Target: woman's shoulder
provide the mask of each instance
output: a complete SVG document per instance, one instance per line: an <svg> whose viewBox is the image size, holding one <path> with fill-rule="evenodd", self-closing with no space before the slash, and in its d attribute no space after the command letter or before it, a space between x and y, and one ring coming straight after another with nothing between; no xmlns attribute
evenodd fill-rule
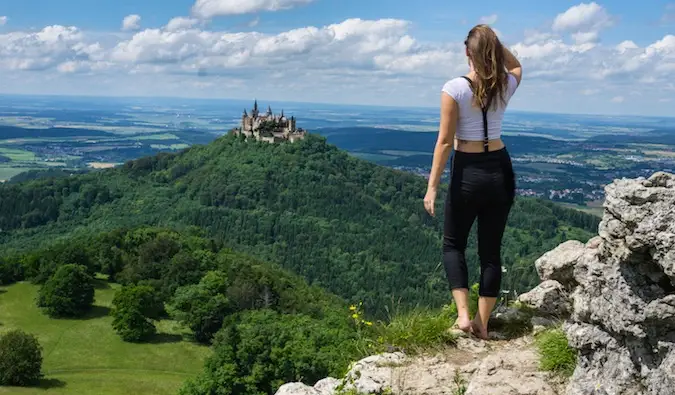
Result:
<svg viewBox="0 0 675 395"><path fill-rule="evenodd" d="M469 91L470 94L471 90L470 85L466 79L462 77L455 77L445 82L443 86L442 91L453 97L456 101Z"/></svg>

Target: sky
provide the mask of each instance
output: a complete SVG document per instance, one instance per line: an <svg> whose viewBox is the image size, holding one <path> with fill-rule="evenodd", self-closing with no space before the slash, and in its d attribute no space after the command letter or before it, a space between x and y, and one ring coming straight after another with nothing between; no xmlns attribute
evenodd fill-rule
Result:
<svg viewBox="0 0 675 395"><path fill-rule="evenodd" d="M479 2L441 0L0 0L0 94L192 97L403 106L439 106L441 88L446 81L469 71L462 43L472 25L487 22L523 63L524 79L510 106L516 110L571 113L656 115L675 116L675 2L671 0L619 0L588 2L557 0L483 0Z"/></svg>

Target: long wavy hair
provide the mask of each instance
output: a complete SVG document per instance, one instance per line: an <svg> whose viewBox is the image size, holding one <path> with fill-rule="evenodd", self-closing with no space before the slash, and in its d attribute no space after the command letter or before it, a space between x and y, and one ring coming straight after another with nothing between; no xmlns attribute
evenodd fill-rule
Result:
<svg viewBox="0 0 675 395"><path fill-rule="evenodd" d="M504 48L494 30L484 24L480 24L471 29L465 41L465 44L468 56L474 71L477 76L473 82L472 86L474 94L473 104L478 107L486 106L493 107L496 103L498 98L502 105L506 105L505 94L508 83L508 75L505 67L504 52Z"/></svg>

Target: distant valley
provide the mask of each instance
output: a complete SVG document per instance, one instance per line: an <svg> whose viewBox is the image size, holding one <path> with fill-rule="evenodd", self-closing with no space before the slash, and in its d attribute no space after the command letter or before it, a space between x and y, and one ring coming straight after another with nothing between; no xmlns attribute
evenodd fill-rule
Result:
<svg viewBox="0 0 675 395"><path fill-rule="evenodd" d="M18 181L46 175L57 176L116 166L129 160L159 152L175 152L195 144L206 144L239 124L241 111L250 108L252 102L204 100L26 97L2 96L0 100L0 181ZM669 118L615 117L525 113L511 112L504 121L505 139L517 172L519 195L548 199L598 213L604 196L603 186L616 178L646 176L658 170L675 171L675 120ZM360 158L420 175L428 174L438 121L435 109L349 106L293 103L270 103L275 110L283 110L299 119L299 124L311 132L327 137L328 141Z"/></svg>

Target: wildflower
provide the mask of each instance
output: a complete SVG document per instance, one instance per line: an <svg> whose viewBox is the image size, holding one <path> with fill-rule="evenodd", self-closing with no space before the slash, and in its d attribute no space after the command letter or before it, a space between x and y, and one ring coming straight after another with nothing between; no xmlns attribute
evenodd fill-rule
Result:
<svg viewBox="0 0 675 395"><path fill-rule="evenodd" d="M356 311L356 309L357 309L355 305L351 305L349 308L350 311Z"/></svg>
<svg viewBox="0 0 675 395"><path fill-rule="evenodd" d="M359 315L355 313L351 316L353 317L351 318L358 319Z"/></svg>
<svg viewBox="0 0 675 395"><path fill-rule="evenodd" d="M373 325L372 322L368 321L367 321L364 323L368 326L372 326Z"/></svg>

